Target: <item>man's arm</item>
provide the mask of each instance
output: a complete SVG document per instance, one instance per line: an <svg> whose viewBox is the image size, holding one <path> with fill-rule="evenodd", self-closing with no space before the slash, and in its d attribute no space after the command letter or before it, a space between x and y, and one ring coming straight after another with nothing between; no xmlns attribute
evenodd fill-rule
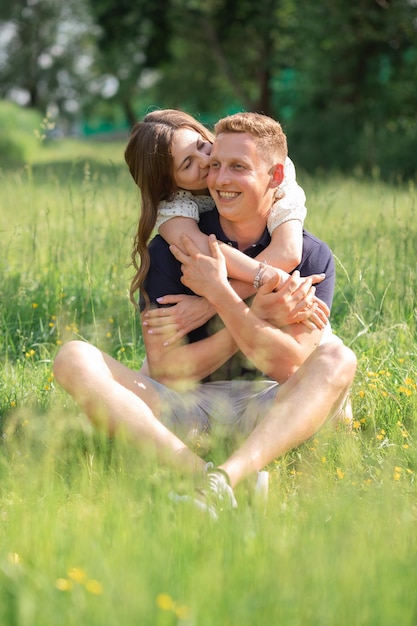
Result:
<svg viewBox="0 0 417 626"><path fill-rule="evenodd" d="M211 258L201 253L188 238L183 243L184 252L175 247L171 248L175 256L182 264L183 277L182 282L188 287L208 299L213 305L239 348L258 369L279 382L283 382L291 376L313 351L320 341L322 331L307 329L302 323L278 328L269 322L260 318L254 311L261 308L260 300L265 293L256 295L253 310L238 296L228 282L226 265L216 238L210 237ZM290 278L276 293L276 298L293 299L295 304L305 297L305 292L297 289L295 281ZM311 286L307 284L304 288L308 290Z"/></svg>

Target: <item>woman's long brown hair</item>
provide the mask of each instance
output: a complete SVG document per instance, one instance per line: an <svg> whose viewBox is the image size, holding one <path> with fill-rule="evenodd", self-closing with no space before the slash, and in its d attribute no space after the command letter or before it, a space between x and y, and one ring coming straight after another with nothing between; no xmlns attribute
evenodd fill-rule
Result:
<svg viewBox="0 0 417 626"><path fill-rule="evenodd" d="M190 128L201 134L204 139L213 142L213 134L202 124L186 113L178 110L170 109L152 111L133 127L124 155L131 174L141 193L141 208L137 231L134 241L131 257L132 263L136 271L130 286L130 298L136 307L135 293L140 289L146 303L149 307L149 298L143 287L144 281L149 271L150 261L148 246L156 221L159 202L163 200L170 200L177 188L174 180L171 148L175 131L183 127Z"/></svg>

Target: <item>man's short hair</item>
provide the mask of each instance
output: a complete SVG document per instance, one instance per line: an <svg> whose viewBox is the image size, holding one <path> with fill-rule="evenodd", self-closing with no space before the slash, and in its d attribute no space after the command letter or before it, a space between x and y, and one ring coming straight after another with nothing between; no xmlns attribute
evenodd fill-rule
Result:
<svg viewBox="0 0 417 626"><path fill-rule="evenodd" d="M223 133L248 133L253 137L257 146L260 156L269 161L277 161L284 163L288 153L287 142L286 136L279 122L266 115L250 112L241 112L222 118L216 123L214 127L216 135Z"/></svg>

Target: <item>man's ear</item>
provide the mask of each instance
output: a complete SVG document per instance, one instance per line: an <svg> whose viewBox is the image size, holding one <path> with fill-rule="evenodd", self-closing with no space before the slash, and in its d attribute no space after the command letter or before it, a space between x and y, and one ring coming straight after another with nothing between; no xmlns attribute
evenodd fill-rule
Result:
<svg viewBox="0 0 417 626"><path fill-rule="evenodd" d="M284 178L284 166L281 164L276 164L273 171L272 180L274 184L273 186L277 186L281 184Z"/></svg>

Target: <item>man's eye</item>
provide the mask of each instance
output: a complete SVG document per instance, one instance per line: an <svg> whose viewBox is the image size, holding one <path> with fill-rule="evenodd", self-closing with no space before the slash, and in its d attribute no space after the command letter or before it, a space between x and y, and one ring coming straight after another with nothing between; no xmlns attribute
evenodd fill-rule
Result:
<svg viewBox="0 0 417 626"><path fill-rule="evenodd" d="M219 163L217 162L212 161L210 164L210 169L217 169L219 167Z"/></svg>

